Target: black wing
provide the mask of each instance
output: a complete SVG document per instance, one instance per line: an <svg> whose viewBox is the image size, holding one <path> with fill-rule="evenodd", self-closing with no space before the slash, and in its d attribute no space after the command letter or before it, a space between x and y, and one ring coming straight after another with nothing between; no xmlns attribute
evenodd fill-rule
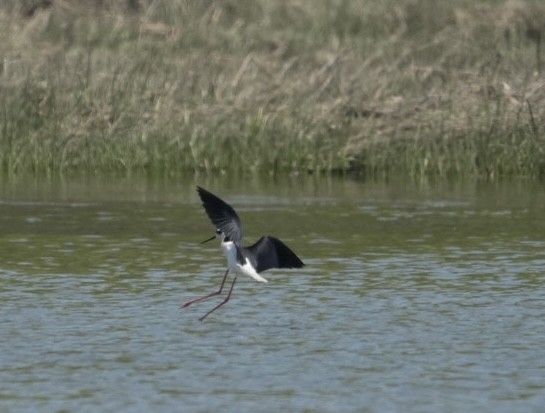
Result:
<svg viewBox="0 0 545 413"><path fill-rule="evenodd" d="M244 248L243 254L248 257L258 273L273 268L300 268L304 266L304 264L291 249L278 239L270 236L264 236L251 246L247 248Z"/></svg>
<svg viewBox="0 0 545 413"><path fill-rule="evenodd" d="M197 191L203 203L203 206L212 223L218 228L232 241L237 245L241 245L242 235L242 231L240 219L233 208L225 202L215 195L202 188L197 185Z"/></svg>

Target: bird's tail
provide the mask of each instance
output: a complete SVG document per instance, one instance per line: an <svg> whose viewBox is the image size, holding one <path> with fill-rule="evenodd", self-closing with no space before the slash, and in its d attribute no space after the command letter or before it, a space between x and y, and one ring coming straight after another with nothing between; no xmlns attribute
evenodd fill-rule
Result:
<svg viewBox="0 0 545 413"><path fill-rule="evenodd" d="M239 267L242 273L249 276L255 280L259 282L267 283L268 281L263 277L255 271L255 270L250 264L248 260L245 261L247 262L243 265L239 265Z"/></svg>
<svg viewBox="0 0 545 413"><path fill-rule="evenodd" d="M263 277L256 272L250 272L252 273L247 274L255 280L259 282L267 283L269 281Z"/></svg>

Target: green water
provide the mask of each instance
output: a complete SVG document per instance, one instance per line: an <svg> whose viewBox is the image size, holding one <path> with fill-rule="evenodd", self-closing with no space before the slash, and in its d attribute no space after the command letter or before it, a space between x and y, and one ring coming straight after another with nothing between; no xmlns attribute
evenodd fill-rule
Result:
<svg viewBox="0 0 545 413"><path fill-rule="evenodd" d="M541 412L545 402L545 186L532 182L489 183L472 181L447 184L364 183L348 179L291 178L237 182L228 179L177 181L134 179L33 179L3 180L0 184L0 411L4 412L295 411L318 412ZM202 324L197 319L220 300L216 298L181 310L180 303L218 288L225 266L217 244L199 245L213 230L197 199L194 184L201 184L233 204L242 218L248 243L265 233L281 237L308 264L303 270L266 272L267 285L239 278L231 301Z"/></svg>

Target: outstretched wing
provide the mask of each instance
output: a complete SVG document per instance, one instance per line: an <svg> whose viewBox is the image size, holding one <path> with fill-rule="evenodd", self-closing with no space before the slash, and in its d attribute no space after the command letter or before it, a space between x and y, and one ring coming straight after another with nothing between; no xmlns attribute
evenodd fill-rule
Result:
<svg viewBox="0 0 545 413"><path fill-rule="evenodd" d="M245 249L248 257L258 273L273 268L300 268L304 266L304 264L291 249L278 239L270 236L264 236L251 246Z"/></svg>
<svg viewBox="0 0 545 413"><path fill-rule="evenodd" d="M212 223L218 228L232 241L237 245L241 245L242 235L242 231L240 219L233 208L225 202L215 195L209 192L201 187L197 186L197 191L203 203L203 206Z"/></svg>

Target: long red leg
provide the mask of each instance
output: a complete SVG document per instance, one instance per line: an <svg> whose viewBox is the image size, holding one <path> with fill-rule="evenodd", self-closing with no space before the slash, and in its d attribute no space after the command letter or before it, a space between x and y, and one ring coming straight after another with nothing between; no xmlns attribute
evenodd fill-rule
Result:
<svg viewBox="0 0 545 413"><path fill-rule="evenodd" d="M237 278L235 277L232 284L228 294L224 300L219 304L213 308L198 320L202 321L207 317L213 312L223 305L227 303L229 300L235 284Z"/></svg>
<svg viewBox="0 0 545 413"><path fill-rule="evenodd" d="M229 267L226 271L224 276L220 287L218 291L209 294L189 301L181 305L180 308L185 308L189 306L194 303L199 302L211 297L221 294L229 271Z"/></svg>

